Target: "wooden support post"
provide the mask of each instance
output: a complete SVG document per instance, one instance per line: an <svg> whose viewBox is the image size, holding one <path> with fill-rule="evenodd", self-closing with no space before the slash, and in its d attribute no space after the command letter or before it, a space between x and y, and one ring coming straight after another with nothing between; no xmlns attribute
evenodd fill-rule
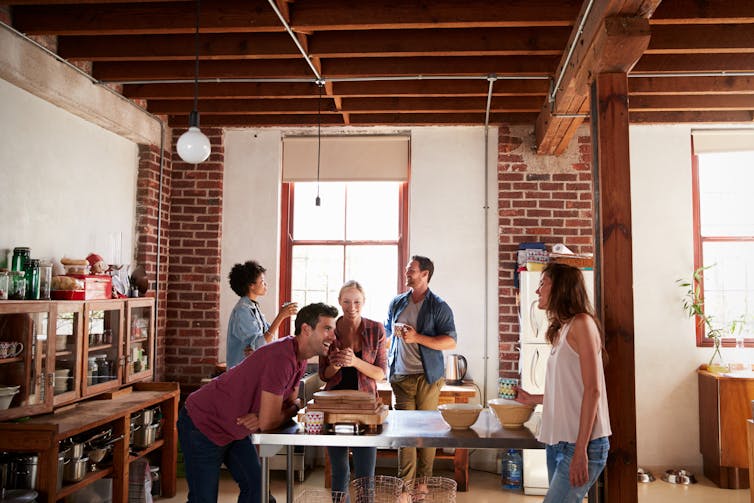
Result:
<svg viewBox="0 0 754 503"><path fill-rule="evenodd" d="M599 189L595 192L595 246L597 261L601 271L597 288L596 305L604 327L609 362L605 368L607 392L612 426L611 448L606 469L606 498L610 503L636 502L638 498L636 478L637 467L635 377L632 256L632 237L629 144L628 84L627 73L601 73L592 84L591 107L595 186Z"/></svg>

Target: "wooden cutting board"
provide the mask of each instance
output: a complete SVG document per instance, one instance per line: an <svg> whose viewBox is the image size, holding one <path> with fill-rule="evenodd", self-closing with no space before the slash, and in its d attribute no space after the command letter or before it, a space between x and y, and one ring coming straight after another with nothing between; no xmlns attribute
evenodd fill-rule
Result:
<svg viewBox="0 0 754 503"><path fill-rule="evenodd" d="M363 411L334 411L326 410L324 422L327 424L343 423L358 424L369 426L374 426L383 424L388 415L389 408L385 405L381 405L373 412L367 413ZM299 422L305 422L305 410L299 411ZM308 406L306 410L320 410L318 409L310 409Z"/></svg>
<svg viewBox="0 0 754 503"><path fill-rule="evenodd" d="M337 410L362 411L371 412L375 410L378 406L382 405L381 401L375 402L342 402L338 401L336 402L316 400L312 400L308 402L307 407L313 410L328 410L339 411Z"/></svg>
<svg viewBox="0 0 754 503"><path fill-rule="evenodd" d="M376 396L370 393L356 390L327 390L315 392L313 395L315 401L323 400L334 401L349 401L354 402L359 401L363 401L367 402L376 400Z"/></svg>

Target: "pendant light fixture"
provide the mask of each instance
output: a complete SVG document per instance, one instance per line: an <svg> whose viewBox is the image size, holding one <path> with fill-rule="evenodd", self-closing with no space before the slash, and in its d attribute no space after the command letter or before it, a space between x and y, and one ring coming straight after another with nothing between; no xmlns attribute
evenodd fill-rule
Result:
<svg viewBox="0 0 754 503"><path fill-rule="evenodd" d="M321 110L322 96L324 84L324 80L319 79L315 82L319 86L318 107L318 112L317 117L318 121L317 130L317 194L315 200L315 206L319 207L321 205L320 190L320 168L321 146Z"/></svg>
<svg viewBox="0 0 754 503"><path fill-rule="evenodd" d="M199 61L199 53L200 49L199 38L200 0L196 0L195 52L195 67L194 98L193 109L190 114L189 123L189 129L180 136L177 143L177 150L180 157L184 162L196 164L203 162L209 157L211 150L210 142L207 136L203 134L199 128L198 97Z"/></svg>

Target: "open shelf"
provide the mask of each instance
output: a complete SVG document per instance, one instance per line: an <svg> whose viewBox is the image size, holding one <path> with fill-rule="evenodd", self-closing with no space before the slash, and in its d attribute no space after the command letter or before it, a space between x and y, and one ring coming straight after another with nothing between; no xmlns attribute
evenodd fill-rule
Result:
<svg viewBox="0 0 754 503"><path fill-rule="evenodd" d="M61 489L56 492L55 498L59 500L87 486L93 482L113 474L113 467L108 467L103 469L92 472L88 472L83 479L77 482L63 485Z"/></svg>

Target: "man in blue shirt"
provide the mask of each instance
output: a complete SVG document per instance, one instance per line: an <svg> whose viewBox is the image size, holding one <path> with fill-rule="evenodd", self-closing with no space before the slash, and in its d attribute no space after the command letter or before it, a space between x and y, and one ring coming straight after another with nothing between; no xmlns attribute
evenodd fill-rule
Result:
<svg viewBox="0 0 754 503"><path fill-rule="evenodd" d="M446 302L429 290L428 285L434 270L433 262L427 257L413 255L406 267L405 278L409 291L396 297L391 301L385 326L387 334L393 334L388 361L391 385L395 399L395 408L399 410L437 410L440 392L444 382L444 362L442 350L453 350L456 346L456 334L452 310ZM400 448L399 453L399 476L405 480L432 475L435 448Z"/></svg>

